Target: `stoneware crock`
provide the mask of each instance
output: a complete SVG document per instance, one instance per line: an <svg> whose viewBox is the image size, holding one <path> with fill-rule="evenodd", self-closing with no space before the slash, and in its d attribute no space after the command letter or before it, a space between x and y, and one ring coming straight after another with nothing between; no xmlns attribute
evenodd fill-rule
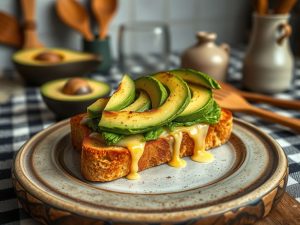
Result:
<svg viewBox="0 0 300 225"><path fill-rule="evenodd" d="M216 33L211 33L209 32L199 31L196 36L198 41L195 45L191 47L184 51L181 57L181 67L194 69L208 74L218 80L224 81L226 78L229 61L229 45L224 43L219 46L215 43L217 37Z"/></svg>

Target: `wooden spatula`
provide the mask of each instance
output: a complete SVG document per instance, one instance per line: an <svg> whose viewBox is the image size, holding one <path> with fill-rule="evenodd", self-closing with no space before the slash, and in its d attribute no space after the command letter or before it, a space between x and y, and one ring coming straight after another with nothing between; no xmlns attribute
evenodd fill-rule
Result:
<svg viewBox="0 0 300 225"><path fill-rule="evenodd" d="M16 18L15 17L3 12L0 12L0 43L1 43L14 47L18 48L21 47L22 38L20 26Z"/></svg>
<svg viewBox="0 0 300 225"><path fill-rule="evenodd" d="M24 18L24 41L23 48L34 48L43 47L43 44L39 41L36 29L35 10L35 0L21 0L21 4L23 12Z"/></svg>
<svg viewBox="0 0 300 225"><path fill-rule="evenodd" d="M300 101L298 100L292 100L280 99L261 94L250 92L243 91L236 88L229 84L224 82L218 81L223 89L230 91L235 92L240 95L246 99L250 101L265 103L284 108L300 110Z"/></svg>
<svg viewBox="0 0 300 225"><path fill-rule="evenodd" d="M76 30L82 34L86 40L90 41L94 40L94 37L90 29L90 22L87 10L75 0L57 0L56 5L56 10L59 17L65 24Z"/></svg>
<svg viewBox="0 0 300 225"><path fill-rule="evenodd" d="M282 116L278 114L256 107L250 104L242 97L236 93L234 92L223 89L218 90L214 91L214 96L217 102L221 107L226 108L233 111L234 112L241 112L254 115L259 116L269 121L283 125L291 128L298 132L300 132L300 120L298 119Z"/></svg>

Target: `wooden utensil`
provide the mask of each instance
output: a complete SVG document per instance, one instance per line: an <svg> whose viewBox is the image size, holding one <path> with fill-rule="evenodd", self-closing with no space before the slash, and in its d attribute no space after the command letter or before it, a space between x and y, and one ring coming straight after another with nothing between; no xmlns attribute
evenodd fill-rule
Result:
<svg viewBox="0 0 300 225"><path fill-rule="evenodd" d="M282 0L279 5L275 8L274 13L277 14L285 14L289 13L295 4L296 4L297 0Z"/></svg>
<svg viewBox="0 0 300 225"><path fill-rule="evenodd" d="M102 40L106 38L108 32L109 24L114 15L115 15L117 7L117 0L92 0L92 10L95 17L98 23L99 27L99 38Z"/></svg>
<svg viewBox="0 0 300 225"><path fill-rule="evenodd" d="M94 37L91 31L90 26L90 22L87 10L75 0L58 0L56 3L56 10L58 15L63 22L67 25L76 30L82 34L86 40L90 41L94 40Z"/></svg>
<svg viewBox="0 0 300 225"><path fill-rule="evenodd" d="M219 81L218 81L223 89L234 92L240 95L250 101L265 103L267 103L276 106L291 109L300 109L300 101L294 100L287 100L270 97L262 94L253 93L240 90L227 83L226 83Z"/></svg>
<svg viewBox="0 0 300 225"><path fill-rule="evenodd" d="M269 4L268 0L255 0L255 7L257 14L261 15L265 15L268 14L268 10Z"/></svg>
<svg viewBox="0 0 300 225"><path fill-rule="evenodd" d="M18 48L21 47L22 40L21 36L21 31L20 26L16 18L13 16L3 12L0 12L0 43L1 43L14 47Z"/></svg>
<svg viewBox="0 0 300 225"><path fill-rule="evenodd" d="M300 121L299 119L291 118L283 116L280 115L267 110L262 109L254 106L248 103L243 97L238 94L234 92L223 89L218 90L214 91L214 95L216 100L221 107L226 108L234 112L241 112L259 116L269 121L281 124L282 125L289 127L295 130L296 131L300 132Z"/></svg>
<svg viewBox="0 0 300 225"><path fill-rule="evenodd" d="M39 41L38 36L36 30L35 11L35 0L21 0L21 4L23 12L24 18L24 39L23 48L34 48L43 47L43 44Z"/></svg>

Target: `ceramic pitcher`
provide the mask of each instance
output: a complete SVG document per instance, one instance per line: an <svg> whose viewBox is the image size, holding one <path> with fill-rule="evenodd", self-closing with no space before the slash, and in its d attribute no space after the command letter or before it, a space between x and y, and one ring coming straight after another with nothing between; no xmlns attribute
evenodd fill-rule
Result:
<svg viewBox="0 0 300 225"><path fill-rule="evenodd" d="M208 74L218 80L225 80L227 72L229 61L229 45L224 43L218 46L215 42L217 37L216 33L200 31L196 35L198 42L193 46L184 51L181 57L181 67L185 68L189 68L198 70Z"/></svg>
<svg viewBox="0 0 300 225"><path fill-rule="evenodd" d="M247 88L253 91L269 93L274 93L283 91L290 88L292 79L294 62L289 43L289 37L291 33L291 28L288 23L289 15L254 15L254 28L244 60L243 71L243 85Z"/></svg>

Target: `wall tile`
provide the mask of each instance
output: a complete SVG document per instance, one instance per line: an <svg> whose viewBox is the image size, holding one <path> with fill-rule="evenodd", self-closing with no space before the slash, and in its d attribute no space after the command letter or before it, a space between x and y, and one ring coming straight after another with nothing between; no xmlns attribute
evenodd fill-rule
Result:
<svg viewBox="0 0 300 225"><path fill-rule="evenodd" d="M150 0L152 1L146 0L134 0L132 4L133 4L132 7L134 7L134 18L132 19L139 21L159 21L167 19L165 17L164 11L167 3L165 0Z"/></svg>
<svg viewBox="0 0 300 225"><path fill-rule="evenodd" d="M195 19L197 12L197 8L195 2L196 0L187 0L183 1L181 0L171 0L170 2L169 0L170 16L170 21L192 20Z"/></svg>
<svg viewBox="0 0 300 225"><path fill-rule="evenodd" d="M195 35L197 30L195 24L187 23L188 24L172 25L170 26L171 36L171 49L174 51L180 51L180 52L189 47L196 42Z"/></svg>

